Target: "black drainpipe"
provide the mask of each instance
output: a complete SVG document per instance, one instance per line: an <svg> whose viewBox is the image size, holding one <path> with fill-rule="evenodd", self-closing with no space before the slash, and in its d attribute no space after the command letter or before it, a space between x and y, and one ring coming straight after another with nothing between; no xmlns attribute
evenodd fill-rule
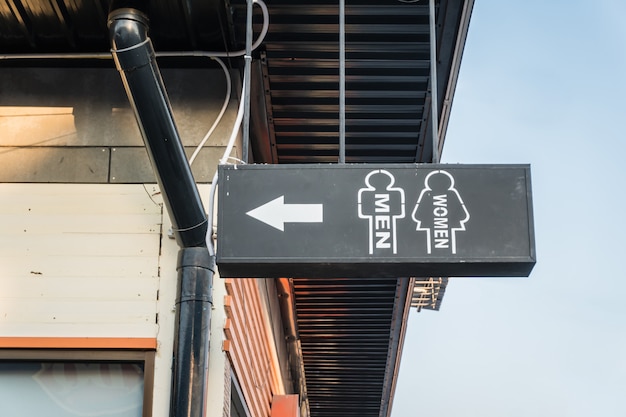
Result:
<svg viewBox="0 0 626 417"><path fill-rule="evenodd" d="M177 327L174 351L172 397L170 415L177 417L200 417L204 415L204 399L209 346L212 279L215 268L215 258L209 254L206 241L208 221L178 133L175 125L166 91L156 62L153 48L148 35L148 18L143 12L134 8L120 8L110 11L108 22L113 56L138 122L166 207L171 219L176 240L180 248L177 267L179 284L176 318Z"/></svg>

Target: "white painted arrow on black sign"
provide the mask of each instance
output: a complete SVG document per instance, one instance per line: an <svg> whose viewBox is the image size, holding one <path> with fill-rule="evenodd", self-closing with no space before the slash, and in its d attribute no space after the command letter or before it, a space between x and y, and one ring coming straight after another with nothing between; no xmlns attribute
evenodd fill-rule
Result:
<svg viewBox="0 0 626 417"><path fill-rule="evenodd" d="M284 195L260 206L246 213L248 215L281 231L284 231L284 223L323 223L323 204L284 204Z"/></svg>

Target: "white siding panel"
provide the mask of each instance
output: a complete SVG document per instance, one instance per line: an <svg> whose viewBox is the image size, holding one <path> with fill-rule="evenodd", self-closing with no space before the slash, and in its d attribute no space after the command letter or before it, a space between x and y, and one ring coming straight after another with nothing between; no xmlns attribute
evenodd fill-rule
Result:
<svg viewBox="0 0 626 417"><path fill-rule="evenodd" d="M79 233L87 230L91 233L123 233L127 234L146 233L154 233L160 231L161 213L126 214L122 216L105 216L101 213L97 214L84 213L78 216L74 214L33 214L15 213L2 216L3 224L2 235L16 235L25 236L29 233L44 234L73 233Z"/></svg>
<svg viewBox="0 0 626 417"><path fill-rule="evenodd" d="M40 299L25 298L21 299L3 299L4 310L0 318L0 324L4 322L17 323L75 323L79 314L81 322L89 322L95 325L102 323L124 323L128 322L143 323L152 323L156 322L155 307L155 301L118 301L112 302L108 300L81 300L61 298L44 298Z"/></svg>
<svg viewBox="0 0 626 417"><path fill-rule="evenodd" d="M118 257L153 256L158 257L159 249L159 234L114 234L92 233L59 233L57 234L40 234L27 236L17 235L0 235L0 247L4 256L27 256L36 257L44 255L49 256L63 256L69 253L78 257L84 256L95 257L100 256L109 257L114 256Z"/></svg>
<svg viewBox="0 0 626 417"><path fill-rule="evenodd" d="M34 276L51 277L75 277L84 278L87 270L89 276L94 278L101 277L145 277L157 277L159 273L159 268L153 257L124 257L123 262L116 256L83 256L65 255L51 256L47 255L37 256L16 256L8 257L0 252L0 294L2 294L2 277L30 277Z"/></svg>
<svg viewBox="0 0 626 417"><path fill-rule="evenodd" d="M41 300L59 300L66 299L66 302L77 302L81 300L106 301L130 301L153 300L158 288L158 277L139 278L131 279L127 277L86 277L47 277L43 275L32 275L28 277L19 278L20 284L16 286L15 282L0 287L0 292L2 299L11 299L26 300L30 299Z"/></svg>
<svg viewBox="0 0 626 417"><path fill-rule="evenodd" d="M160 280L159 259L161 248L162 205L156 187L139 185L40 184L0 184L0 337L20 336L49 337L157 337L157 309Z"/></svg>
<svg viewBox="0 0 626 417"><path fill-rule="evenodd" d="M136 214L153 213L157 214L161 212L160 195L155 185L147 185L109 184L104 185L82 184L5 184L0 184L1 214L39 214L82 215L103 214L107 215L122 214Z"/></svg>
<svg viewBox="0 0 626 417"><path fill-rule="evenodd" d="M15 337L105 337L134 338L153 338L157 332L158 328L157 324L149 325L145 323L128 322L122 323L78 323L74 322L70 323L51 322L39 323L34 334L32 325L26 325L23 323L8 323L2 322L0 325L0 334L4 337L8 336Z"/></svg>

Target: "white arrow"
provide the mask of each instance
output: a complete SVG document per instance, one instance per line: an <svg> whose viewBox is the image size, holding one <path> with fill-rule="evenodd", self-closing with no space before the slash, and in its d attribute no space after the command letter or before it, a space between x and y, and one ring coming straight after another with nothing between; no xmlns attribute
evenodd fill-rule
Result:
<svg viewBox="0 0 626 417"><path fill-rule="evenodd" d="M284 232L284 223L319 223L323 222L323 204L285 204L283 195L248 212L246 214L279 230Z"/></svg>

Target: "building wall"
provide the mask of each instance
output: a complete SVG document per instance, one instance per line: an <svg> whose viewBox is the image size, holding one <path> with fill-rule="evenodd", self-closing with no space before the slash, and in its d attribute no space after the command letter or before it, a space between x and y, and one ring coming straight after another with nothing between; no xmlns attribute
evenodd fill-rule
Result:
<svg viewBox="0 0 626 417"><path fill-rule="evenodd" d="M267 287L263 279L225 279L227 294L224 301L226 316L224 331L226 339L224 346L234 370L238 378L246 401L252 417L267 417L271 415L272 400L275 395L282 395L286 393L285 385L289 382L283 380L280 365L280 361L276 346L277 338L273 331L271 321L280 321L280 314L277 310L267 309L264 299L268 296L266 292Z"/></svg>
<svg viewBox="0 0 626 417"><path fill-rule="evenodd" d="M0 337L88 337L155 338L157 325L156 308L160 277L159 262L163 207L150 196L151 189L140 185L30 184L0 184L0 222L3 226L0 236Z"/></svg>
<svg viewBox="0 0 626 417"><path fill-rule="evenodd" d="M156 181L135 119L119 75L114 68L0 68L0 182L14 182L147 183ZM187 69L183 70L165 69L163 75L177 126L186 151L190 156L212 125L224 102L226 92L224 71L217 69ZM236 115L237 103L233 92L228 109L212 135L209 145L202 149L192 167L196 181L202 183L210 181L227 144Z"/></svg>
<svg viewBox="0 0 626 417"><path fill-rule="evenodd" d="M6 359L6 354L15 359L46 360L63 358L67 360L124 360L132 357L145 363L145 380L144 410L154 410L154 416L167 416L167 408L155 407L151 402L169 394L172 336L167 324L172 302L167 300L168 293L175 293L176 271L170 272L161 268L166 262L162 248L164 214L157 187L153 185L51 184L4 184L0 185L0 222L3 226L0 235L0 357ZM73 386L71 374L59 376L66 381L68 390ZM152 352L148 359L141 352Z"/></svg>
<svg viewBox="0 0 626 417"><path fill-rule="evenodd" d="M178 247L167 231L172 228L118 74L109 69L4 68L0 70L0 231L0 351L32 348L98 350L153 350L153 381L149 407L155 417L169 416L177 283L176 262ZM214 281L206 416L228 416L231 374L239 381L252 417L269 417L273 395L291 392L281 328L275 288L260 280L221 280L217 274ZM219 70L164 70L164 77L181 137L190 155L213 122L224 101L224 74ZM234 99L219 126L192 166L206 208L210 181L229 138L237 103Z"/></svg>

